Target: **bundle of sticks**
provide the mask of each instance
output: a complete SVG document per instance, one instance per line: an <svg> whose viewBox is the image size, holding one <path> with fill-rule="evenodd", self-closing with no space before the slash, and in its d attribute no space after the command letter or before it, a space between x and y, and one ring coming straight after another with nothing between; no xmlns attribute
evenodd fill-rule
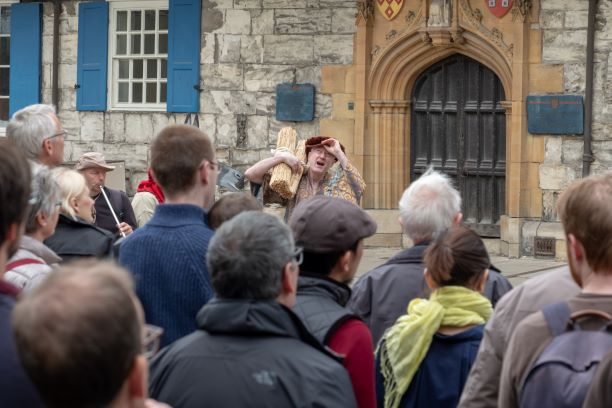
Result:
<svg viewBox="0 0 612 408"><path fill-rule="evenodd" d="M282 197L286 199L290 199L294 197L297 191L298 186L304 170L304 165L306 161L305 146L305 140L297 141L297 133L292 127L286 127L279 130L277 141L277 151L286 151L295 155L302 164L298 172L292 172L292 170L287 164L283 163L276 165L272 170L272 174L270 182L270 187Z"/></svg>

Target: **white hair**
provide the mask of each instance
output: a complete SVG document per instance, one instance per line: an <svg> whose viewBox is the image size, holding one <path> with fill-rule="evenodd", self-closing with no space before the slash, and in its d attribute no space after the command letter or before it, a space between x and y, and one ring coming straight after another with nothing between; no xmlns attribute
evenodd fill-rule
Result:
<svg viewBox="0 0 612 408"><path fill-rule="evenodd" d="M84 176L77 171L66 168L58 168L53 170L54 177L59 187L61 205L60 210L63 214L73 218L77 217L77 213L71 203L72 200L84 194L90 192Z"/></svg>
<svg viewBox="0 0 612 408"><path fill-rule="evenodd" d="M6 128L6 136L22 150L28 159L34 160L38 160L43 148L43 141L56 133L56 124L54 120L56 113L54 106L43 104L34 104L26 107L14 113Z"/></svg>
<svg viewBox="0 0 612 408"><path fill-rule="evenodd" d="M461 210L461 197L459 193L454 187L448 176L429 168L420 178L410 184L403 194L399 202L400 216L405 234L416 242L431 240L435 239L440 233L451 227L456 216Z"/></svg>

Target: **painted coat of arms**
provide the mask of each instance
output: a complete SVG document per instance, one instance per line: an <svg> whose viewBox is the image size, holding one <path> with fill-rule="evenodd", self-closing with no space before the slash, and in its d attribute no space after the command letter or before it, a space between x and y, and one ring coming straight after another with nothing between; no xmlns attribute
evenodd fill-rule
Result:
<svg viewBox="0 0 612 408"><path fill-rule="evenodd" d="M405 1L403 0L376 0L377 6L382 15L388 20L391 20L396 17L399 13Z"/></svg>
<svg viewBox="0 0 612 408"><path fill-rule="evenodd" d="M501 18L511 9L513 4L513 0L484 0L488 8L496 17Z"/></svg>

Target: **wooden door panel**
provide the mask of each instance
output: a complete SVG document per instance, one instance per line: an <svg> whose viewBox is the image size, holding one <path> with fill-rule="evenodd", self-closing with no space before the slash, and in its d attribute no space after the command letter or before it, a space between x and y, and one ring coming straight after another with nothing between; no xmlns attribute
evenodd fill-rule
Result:
<svg viewBox="0 0 612 408"><path fill-rule="evenodd" d="M492 71L475 61L458 54L432 66L417 79L413 94L411 130L411 179L418 178L431 165L450 176L460 191L463 201L464 222L484 236L499 236L499 217L504 213L505 187L505 112L500 102L504 100L504 92L500 81Z"/></svg>

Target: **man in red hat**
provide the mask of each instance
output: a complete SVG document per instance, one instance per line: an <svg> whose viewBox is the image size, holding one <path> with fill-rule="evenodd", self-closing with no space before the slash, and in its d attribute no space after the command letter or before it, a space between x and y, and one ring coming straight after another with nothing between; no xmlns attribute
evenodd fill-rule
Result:
<svg viewBox="0 0 612 408"><path fill-rule="evenodd" d="M295 196L290 200L275 199L288 207L284 219L288 220L294 208L299 202L316 195L323 195L333 197L342 198L358 205L365 189L365 183L359 172L348 160L344 148L339 141L333 138L322 136L310 137L306 142L306 153L307 159L306 168L301 179ZM298 171L302 164L292 153L279 151L272 157L261 160L245 171L245 177L254 185L264 185L264 204L268 202L266 198L268 194L270 177L269 170L278 164L285 163L291 167L294 171Z"/></svg>

